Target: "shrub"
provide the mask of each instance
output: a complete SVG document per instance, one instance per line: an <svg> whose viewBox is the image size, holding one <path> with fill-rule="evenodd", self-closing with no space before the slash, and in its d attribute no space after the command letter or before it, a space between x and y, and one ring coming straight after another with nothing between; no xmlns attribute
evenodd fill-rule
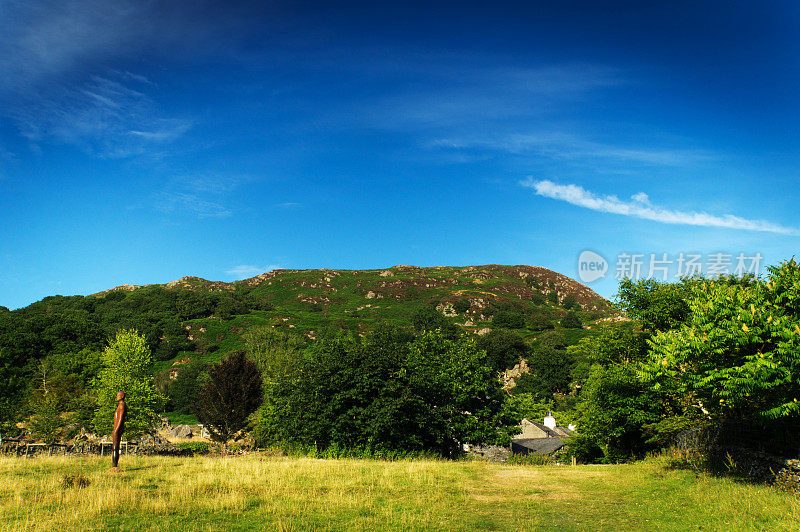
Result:
<svg viewBox="0 0 800 532"><path fill-rule="evenodd" d="M546 298L545 297L542 293L538 292L534 292L530 297L530 301L535 305L541 305L545 303L546 302Z"/></svg>
<svg viewBox="0 0 800 532"><path fill-rule="evenodd" d="M573 309L580 310L580 305L576 301L574 294L567 294L562 301L562 307L566 310L571 310Z"/></svg>
<svg viewBox="0 0 800 532"><path fill-rule="evenodd" d="M561 319L561 325L563 328L574 329L579 329L583 327L581 322L577 315L573 312L569 312Z"/></svg>
<svg viewBox="0 0 800 532"><path fill-rule="evenodd" d="M519 313L508 311L499 311L494 316L492 321L494 326L499 328L518 329L523 328L525 325L524 317Z"/></svg>
<svg viewBox="0 0 800 532"><path fill-rule="evenodd" d="M471 305L470 301L467 299L461 299L453 302L453 308L457 313L462 314L470 309Z"/></svg>
<svg viewBox="0 0 800 532"><path fill-rule="evenodd" d="M544 312L534 312L528 319L528 325L532 330L537 331L541 331L554 328L550 315Z"/></svg>
<svg viewBox="0 0 800 532"><path fill-rule="evenodd" d="M206 454L209 452L210 446L208 442L182 442L175 445L178 449L190 451L195 454Z"/></svg>
<svg viewBox="0 0 800 532"><path fill-rule="evenodd" d="M512 465L535 466L553 465L553 458L549 455L545 455L534 452L526 454L521 454L515 453L510 455L506 463Z"/></svg>
<svg viewBox="0 0 800 532"><path fill-rule="evenodd" d="M85 476L81 474L65 474L62 479L62 488L65 489L76 487L77 488L84 488L90 486L90 480Z"/></svg>

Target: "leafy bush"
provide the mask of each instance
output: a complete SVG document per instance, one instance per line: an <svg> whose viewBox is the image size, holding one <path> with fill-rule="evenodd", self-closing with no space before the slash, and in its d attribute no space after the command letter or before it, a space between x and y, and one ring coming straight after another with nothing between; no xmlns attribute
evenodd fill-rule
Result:
<svg viewBox="0 0 800 532"><path fill-rule="evenodd" d="M177 449L186 450L190 451L195 454L208 454L210 447L209 442L182 442L176 444Z"/></svg>
<svg viewBox="0 0 800 532"><path fill-rule="evenodd" d="M459 299L453 303L453 308L458 314L462 314L470 309L471 305L470 301L467 299Z"/></svg>
<svg viewBox="0 0 800 532"><path fill-rule="evenodd" d="M572 329L579 329L583 327L581 322L577 315L573 312L568 312L561 320L560 324L563 328Z"/></svg>
<svg viewBox="0 0 800 532"><path fill-rule="evenodd" d="M550 314L542 311L538 311L531 314L528 319L528 325L532 330L537 331L541 331L554 328Z"/></svg>
<svg viewBox="0 0 800 532"><path fill-rule="evenodd" d="M573 309L580 310L580 305L576 301L574 294L567 294L562 301L562 307L566 310L571 310Z"/></svg>
<svg viewBox="0 0 800 532"><path fill-rule="evenodd" d="M516 453L510 455L506 462L508 465L531 466L538 466L553 465L553 458L549 455L542 454L535 452L531 452L526 454Z"/></svg>
<svg viewBox="0 0 800 532"><path fill-rule="evenodd" d="M500 371L513 366L518 363L520 358L526 358L529 348L521 336L511 331L502 329L494 329L490 333L480 337L477 342L479 348L485 350L495 369Z"/></svg>
<svg viewBox="0 0 800 532"><path fill-rule="evenodd" d="M530 299L531 303L538 306L543 304L546 302L546 298L543 293L538 292L534 292L531 296Z"/></svg>
<svg viewBox="0 0 800 532"><path fill-rule="evenodd" d="M525 325L525 320L522 314L510 311L499 311L494 316L492 322L494 327L512 329L522 329Z"/></svg>
<svg viewBox="0 0 800 532"><path fill-rule="evenodd" d="M586 464L593 463L602 462L604 455L603 450L597 444L595 439L581 434L576 434L569 438L565 443L569 453L576 458L577 462Z"/></svg>
<svg viewBox="0 0 800 532"><path fill-rule="evenodd" d="M430 305L423 305L414 312L411 318L412 326L419 332L430 332L440 330L445 334L451 338L456 337L460 334L460 329L452 323L441 313L434 307Z"/></svg>

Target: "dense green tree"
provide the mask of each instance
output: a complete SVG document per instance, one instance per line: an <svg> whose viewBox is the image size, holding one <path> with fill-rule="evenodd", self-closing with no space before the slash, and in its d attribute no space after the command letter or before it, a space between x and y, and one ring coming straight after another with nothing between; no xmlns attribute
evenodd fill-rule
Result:
<svg viewBox="0 0 800 532"><path fill-rule="evenodd" d="M67 428L74 423L75 416L72 407L76 399L82 391L79 375L60 373L50 359L43 359L36 365L35 388L30 390L28 398L28 426L33 437L43 440L47 443L53 443L68 436Z"/></svg>
<svg viewBox="0 0 800 532"><path fill-rule="evenodd" d="M414 328L419 332L427 332L440 330L446 335L450 337L457 337L460 333L460 329L448 319L432 305L422 305L412 314L411 321Z"/></svg>
<svg viewBox="0 0 800 532"><path fill-rule="evenodd" d="M525 319L523 315L517 312L502 310L495 313L492 320L493 326L498 328L517 329L522 329L525 325Z"/></svg>
<svg viewBox="0 0 800 532"><path fill-rule="evenodd" d="M529 393L539 400L552 400L555 393L568 393L571 380L571 372L574 362L573 356L564 349L557 349L547 346L537 346L527 357L529 372L518 379L517 384L512 390L512 394Z"/></svg>
<svg viewBox="0 0 800 532"><path fill-rule="evenodd" d="M155 424L155 415L164 400L155 390L152 383L153 375L153 366L152 355L144 337L135 331L120 330L102 353L103 366L96 380L98 404L94 424L97 431L102 434L109 434L113 427L113 418L117 405L116 396L119 391L125 391L128 410L126 422L126 436L133 437L149 432Z"/></svg>
<svg viewBox="0 0 800 532"><path fill-rule="evenodd" d="M554 328L551 315L547 312L541 310L532 313L528 318L528 327L535 331L541 331Z"/></svg>
<svg viewBox="0 0 800 532"><path fill-rule="evenodd" d="M561 303L563 308L568 311L573 309L580 310L580 306L577 302L575 296L572 294L567 294L563 299Z"/></svg>
<svg viewBox="0 0 800 532"><path fill-rule="evenodd" d="M489 360L494 368L499 371L512 367L519 362L520 359L526 357L529 351L529 347L521 336L511 331L503 329L494 329L489 333L480 337L477 342L478 348L486 351Z"/></svg>
<svg viewBox="0 0 800 532"><path fill-rule="evenodd" d="M477 348L472 338L453 339L440 332L423 332L416 340L399 330L382 328L361 341L350 336L342 335L326 339L313 347L307 359L299 361L297 371L284 375L286 384L276 384L284 394L274 396L274 405L269 412L279 419L270 424L274 437L307 445L315 443L320 448L331 446L350 448L432 451L448 456L458 454L462 442L478 443L508 439L509 424L502 409L503 396L497 376L485 352Z"/></svg>
<svg viewBox="0 0 800 532"><path fill-rule="evenodd" d="M462 314L469 310L471 306L469 299L457 299L453 304L453 308L458 314Z"/></svg>
<svg viewBox="0 0 800 532"><path fill-rule="evenodd" d="M625 322L618 325L613 325L600 328L598 334L582 338L576 345L569 348L577 357L586 357L590 363L608 366L614 363L629 363L643 361L647 355L647 334L636 330L636 324L631 322Z"/></svg>
<svg viewBox="0 0 800 532"><path fill-rule="evenodd" d="M580 319L574 312L570 311L562 318L560 324L563 328L572 329L579 329L583 327Z"/></svg>
<svg viewBox="0 0 800 532"><path fill-rule="evenodd" d="M546 297L542 293L537 291L532 293L529 300L533 304L539 306L539 305L543 305L546 301Z"/></svg>
<svg viewBox="0 0 800 532"><path fill-rule="evenodd" d="M767 281L755 283L748 279L739 282L731 279L704 280L693 283L686 301L690 314L679 327L658 333L651 342L651 353L640 374L644 381L665 392L693 398L694 407L711 419L786 418L800 418L800 286L800 266L792 259L770 269Z"/></svg>
<svg viewBox="0 0 800 532"><path fill-rule="evenodd" d="M47 444L55 443L60 440L64 430L69 421L67 417L62 410L62 404L54 393L47 394L37 390L31 394L29 401L29 407L31 411L31 415L28 421L28 425L31 435L36 439L42 440Z"/></svg>
<svg viewBox="0 0 800 532"><path fill-rule="evenodd" d="M551 290L547 295L547 301L554 305L558 304L559 301L558 294L555 290L551 289Z"/></svg>
<svg viewBox="0 0 800 532"><path fill-rule="evenodd" d="M410 389L426 402L430 410L423 425L437 429L430 435L436 437L436 447L442 454L451 456L460 452L461 443L501 443L508 440L508 432L513 429L503 410L503 395L495 372L488 361L486 353L476 347L473 337L465 337L458 340L451 340L437 334L426 334L411 343L405 363Z"/></svg>
<svg viewBox="0 0 800 532"><path fill-rule="evenodd" d="M619 307L631 317L639 322L646 331L664 331L678 327L686 320L689 314L687 299L692 286L697 280L685 280L679 283L666 283L651 279L634 280L625 277L621 281L616 297Z"/></svg>
<svg viewBox="0 0 800 532"><path fill-rule="evenodd" d="M574 410L568 409L564 410L559 408L559 406L553 398L545 399L541 399L529 392L512 394L507 398L505 407L511 417L519 424L523 419L540 422L551 412L554 416L558 424L562 426L567 426L576 422L577 418L577 414Z"/></svg>
<svg viewBox="0 0 800 532"><path fill-rule="evenodd" d="M193 412L193 408L197 403L200 390L208 376L207 370L208 366L203 360L193 359L187 363L180 366L176 378L170 382L167 393L173 409L178 412L189 414Z"/></svg>
<svg viewBox="0 0 800 532"><path fill-rule="evenodd" d="M195 412L199 420L206 425L213 439L224 444L247 427L249 417L257 410L263 400L262 391L262 376L257 364L247 358L245 351L239 350L233 352L220 362L211 366L208 371L208 379L199 392L195 408Z"/></svg>
<svg viewBox="0 0 800 532"><path fill-rule="evenodd" d="M606 461L612 462L623 461L642 456L652 447L648 445L644 427L660 420L662 409L660 398L638 379L634 367L627 364L613 364L608 367L596 365L582 392L581 400L578 406L579 418L578 424L582 447L588 449L594 446L601 448Z"/></svg>

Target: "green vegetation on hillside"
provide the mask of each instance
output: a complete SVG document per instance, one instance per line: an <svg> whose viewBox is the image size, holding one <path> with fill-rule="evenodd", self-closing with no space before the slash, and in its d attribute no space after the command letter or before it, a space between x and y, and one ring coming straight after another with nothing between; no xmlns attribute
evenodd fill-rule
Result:
<svg viewBox="0 0 800 532"><path fill-rule="evenodd" d="M526 320L535 314L555 326L565 310L545 303L543 291L569 295L585 310L579 311L587 321L610 313L609 303L580 284L549 270L530 266L424 267L399 266L385 270L279 270L236 283L221 283L190 277L165 285L122 287L92 296L53 296L16 311L0 312L0 431L15 432L14 424L24 419L52 436L57 430L54 425L91 427L97 398L95 380L101 368L100 354L120 329L134 330L143 335L155 361L155 387L167 400L165 410L188 414L198 383L203 377L205 365L222 359L227 353L244 348L246 332L260 326L283 331L307 345L335 331L362 337L381 323L416 330L444 329L454 338L462 333L493 327L492 314L512 311ZM518 320L514 325L528 343L536 333ZM53 394L43 394L45 383ZM71 412L69 424L62 413ZM58 437L70 437L61 431ZM186 368L186 378L179 378Z"/></svg>

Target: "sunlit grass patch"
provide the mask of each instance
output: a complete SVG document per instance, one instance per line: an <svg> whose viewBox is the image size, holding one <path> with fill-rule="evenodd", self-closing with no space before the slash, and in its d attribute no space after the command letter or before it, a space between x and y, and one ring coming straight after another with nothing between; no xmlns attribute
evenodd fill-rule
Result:
<svg viewBox="0 0 800 532"><path fill-rule="evenodd" d="M0 458L0 527L5 529L60 530L117 528L133 530L251 529L299 530L304 529L429 529L466 530L483 529L518 530L549 526L567 530L594 529L682 530L699 526L712 530L755 529L799 530L800 504L796 496L761 487L670 468L665 460L655 459L631 465L562 467L505 465L474 461L321 459L250 455L235 457L172 458L166 457L124 457L120 472L110 472L107 459L59 457L30 459ZM86 478L84 487L64 487L64 478Z"/></svg>

